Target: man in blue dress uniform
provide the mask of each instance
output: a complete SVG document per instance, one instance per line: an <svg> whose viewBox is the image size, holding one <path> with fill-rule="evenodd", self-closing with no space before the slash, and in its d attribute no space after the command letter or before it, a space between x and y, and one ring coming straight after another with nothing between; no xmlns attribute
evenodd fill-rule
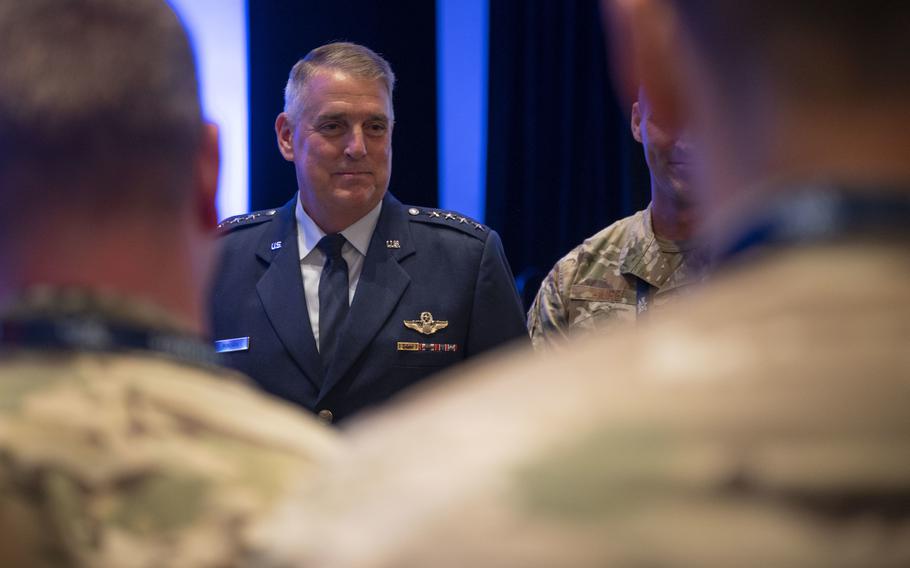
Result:
<svg viewBox="0 0 910 568"><path fill-rule="evenodd" d="M315 411L324 421L337 421L455 363L525 335L523 310L498 235L486 226L454 212L403 205L387 192L391 167L394 75L386 60L361 45L334 42L314 50L292 68L285 93L285 108L274 124L280 153L295 166L299 193L283 207L230 218L223 222L223 259L212 297L214 337L225 363L250 375L266 390Z"/></svg>

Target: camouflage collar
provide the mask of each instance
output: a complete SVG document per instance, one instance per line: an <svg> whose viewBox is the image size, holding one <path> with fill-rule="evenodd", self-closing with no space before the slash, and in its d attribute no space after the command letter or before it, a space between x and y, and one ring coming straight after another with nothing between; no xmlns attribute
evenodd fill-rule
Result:
<svg viewBox="0 0 910 568"><path fill-rule="evenodd" d="M174 361L210 369L218 367L212 346L192 336L175 333L153 331L139 327L113 323L98 318L70 316L56 318L0 319L0 349L18 349L48 351L108 353L138 353L167 358Z"/></svg>
<svg viewBox="0 0 910 568"><path fill-rule="evenodd" d="M635 214L631 220L635 224L632 238L626 242L620 254L620 274L630 274L658 289L662 283L651 268L655 263L656 257L662 253L657 245L655 233L653 231L651 217L651 208L650 203L647 208Z"/></svg>
<svg viewBox="0 0 910 568"><path fill-rule="evenodd" d="M910 192L895 188L857 187L817 184L798 187L772 202L751 217L718 253L717 260L722 263L758 249L858 238L910 239Z"/></svg>
<svg viewBox="0 0 910 568"><path fill-rule="evenodd" d="M672 252L661 251L657 237L653 230L650 203L647 208L637 213L631 220L635 224L634 237L627 242L620 254L620 273L633 276L653 287L662 291L668 291L693 282L703 266L707 264L708 256L700 250ZM661 257L676 254L682 255L681 262L677 268L669 272L660 269L663 260Z"/></svg>
<svg viewBox="0 0 910 568"><path fill-rule="evenodd" d="M40 319L52 319L67 317L100 319L125 325L162 331L182 333L186 331L184 324L162 308L134 298L110 293L101 293L87 288L50 286L33 286L19 294L8 303L0 307L0 318L7 320Z"/></svg>

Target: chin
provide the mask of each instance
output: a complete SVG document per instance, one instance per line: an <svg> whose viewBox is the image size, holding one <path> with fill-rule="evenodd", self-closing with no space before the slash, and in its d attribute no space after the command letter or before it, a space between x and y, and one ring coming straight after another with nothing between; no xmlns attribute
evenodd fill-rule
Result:
<svg viewBox="0 0 910 568"><path fill-rule="evenodd" d="M380 201L386 191L378 189L374 184L366 187L345 187L336 189L335 194L339 201L350 206L361 207L370 205L374 205Z"/></svg>

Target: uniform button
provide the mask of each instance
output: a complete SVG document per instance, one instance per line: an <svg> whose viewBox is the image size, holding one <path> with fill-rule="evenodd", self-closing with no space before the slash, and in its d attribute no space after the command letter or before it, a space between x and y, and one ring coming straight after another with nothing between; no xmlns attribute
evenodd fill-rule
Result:
<svg viewBox="0 0 910 568"><path fill-rule="evenodd" d="M419 214L420 212L420 210L412 207L412 208L409 209L408 212L410 215L415 216Z"/></svg>
<svg viewBox="0 0 910 568"><path fill-rule="evenodd" d="M317 414L318 419L322 422L328 424L332 423L334 417L332 412L327 409L321 409Z"/></svg>

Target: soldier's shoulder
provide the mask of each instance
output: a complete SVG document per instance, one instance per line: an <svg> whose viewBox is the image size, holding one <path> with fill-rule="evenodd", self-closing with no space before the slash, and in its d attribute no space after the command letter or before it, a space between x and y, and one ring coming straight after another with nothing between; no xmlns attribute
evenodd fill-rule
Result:
<svg viewBox="0 0 910 568"><path fill-rule="evenodd" d="M455 230L484 241L492 231L489 227L469 217L458 212L435 208L411 206L403 206L406 214L410 221L437 228Z"/></svg>
<svg viewBox="0 0 910 568"><path fill-rule="evenodd" d="M64 507L60 521L68 526L83 526L85 511L114 506L117 514L100 519L96 531L111 530L130 542L131 566L155 566L165 552L171 558L192 557L199 529L234 536L231 527L263 516L297 484L308 480L338 448L335 434L287 404L274 401L239 381L207 368L179 364L157 357L88 354L76 356L70 364L61 364L58 357L45 361L25 357L21 363L0 365L0 377L22 392L14 408L0 409L0 452L7 456L0 483L6 483L9 494L21 501L26 515L36 511L33 487L16 482L39 468L67 481L42 498L82 504L82 508ZM215 548L211 565L228 565L236 550ZM105 558L119 551L103 547L94 551ZM116 365L98 365L98 357L116 360ZM73 541L64 546L81 549L82 543Z"/></svg>
<svg viewBox="0 0 910 568"><path fill-rule="evenodd" d="M263 224L274 219L279 210L276 208L271 208L244 214L232 216L225 219L218 224L217 229L220 235L225 235L241 229Z"/></svg>
<svg viewBox="0 0 910 568"><path fill-rule="evenodd" d="M644 211L639 211L633 215L620 219L587 238L565 256L564 260L570 258L574 261L597 258L601 260L612 260L618 262L624 251L637 242L646 237Z"/></svg>
<svg viewBox="0 0 910 568"><path fill-rule="evenodd" d="M644 236L642 228L645 221L644 217L645 211L639 211L633 215L620 219L587 238L558 260L551 271L551 276L558 274L561 278L571 281L588 278L590 270L599 275L607 268L619 265L628 248Z"/></svg>
<svg viewBox="0 0 910 568"><path fill-rule="evenodd" d="M578 248L578 250L594 251L614 246L623 247L632 240L643 237L645 233L646 212L642 210L616 221L587 238Z"/></svg>

